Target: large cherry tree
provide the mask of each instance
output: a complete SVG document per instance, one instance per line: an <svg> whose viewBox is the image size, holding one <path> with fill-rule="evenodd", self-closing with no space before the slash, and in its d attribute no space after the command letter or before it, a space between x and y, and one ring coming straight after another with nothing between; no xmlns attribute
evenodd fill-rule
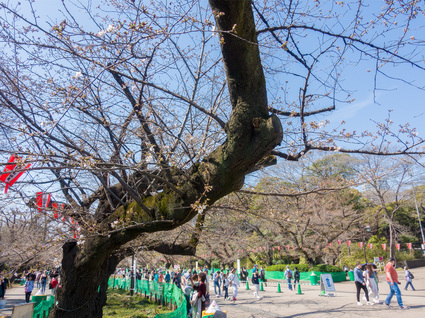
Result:
<svg viewBox="0 0 425 318"><path fill-rule="evenodd" d="M397 31L413 29L423 14L418 1L388 1L374 13L359 0L345 3L310 1L256 1L242 0L178 1L109 0L71 2L63 0L59 7L39 8L31 1L1 3L0 40L4 48L0 54L1 151L4 163L13 152L23 161L32 162L31 172L9 190L9 198L18 192L30 208L36 191L50 192L58 202L67 202L63 214L79 223L82 232L78 242L71 237L63 246L61 285L52 317L101 317L106 297L106 281L126 251L127 244L142 236L150 247L165 253L194 254L205 214L217 200L242 187L247 174L276 162L276 157L296 161L310 150L377 153L421 153L422 140L412 128L404 126L401 131L393 131L388 120L378 124L379 134L400 139L400 149L388 148L384 141L373 145L374 137L368 133L356 133L334 128L326 130L327 123L317 117L353 101L352 92L343 83L344 66L371 59L376 83L381 77L392 78L392 67L406 64L415 72L423 71L423 51L419 45L420 41ZM165 233L189 222L194 229L187 241L175 244L164 237L163 243L149 237L152 232ZM405 85L421 88L415 83L400 81ZM343 148L355 140L356 147Z"/></svg>

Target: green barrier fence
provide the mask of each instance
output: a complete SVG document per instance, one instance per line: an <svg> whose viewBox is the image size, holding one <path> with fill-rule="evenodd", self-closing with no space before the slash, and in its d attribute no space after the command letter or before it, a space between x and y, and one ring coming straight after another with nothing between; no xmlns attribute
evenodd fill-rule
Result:
<svg viewBox="0 0 425 318"><path fill-rule="evenodd" d="M48 317L49 312L53 309L54 303L54 297L55 296L51 295L46 300L42 300L34 309L32 318L44 318Z"/></svg>
<svg viewBox="0 0 425 318"><path fill-rule="evenodd" d="M152 281L142 280L135 280L135 292L144 295L161 299L166 303L172 302L177 308L176 310L170 313L158 314L154 318L176 318L185 317L187 313L187 303L183 293L181 289L177 288L175 284ZM128 290L130 289L130 279L111 277L108 282L108 287L121 289Z"/></svg>
<svg viewBox="0 0 425 318"><path fill-rule="evenodd" d="M266 279L281 280L286 280L286 278L284 278L284 272L280 271L266 271L265 275ZM332 276L334 282L337 282L346 281L346 273L343 271L339 272L334 272L330 273ZM300 281L310 281L310 277L312 273L311 271L307 272L300 272ZM320 280L320 274L330 274L328 273L315 271L315 276L316 274ZM248 270L248 277L251 278L252 274L252 269Z"/></svg>
<svg viewBox="0 0 425 318"><path fill-rule="evenodd" d="M284 277L284 272L282 271L266 271L265 275L267 279L282 280L286 279ZM340 272L333 272L329 274L331 274L334 281L334 282L338 282L345 281L346 279L346 273L342 271ZM300 272L300 280L303 281L310 281L310 277L312 273L311 271L307 272ZM252 269L247 269L248 273L248 277L251 278L252 274ZM318 276L320 277L320 274L325 274L325 272L319 272L315 271L314 273ZM216 271L221 269L212 269ZM211 270L209 270L208 273L211 274Z"/></svg>

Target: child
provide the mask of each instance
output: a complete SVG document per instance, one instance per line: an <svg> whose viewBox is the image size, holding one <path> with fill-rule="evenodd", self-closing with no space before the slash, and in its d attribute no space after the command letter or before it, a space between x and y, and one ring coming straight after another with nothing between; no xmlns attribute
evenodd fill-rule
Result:
<svg viewBox="0 0 425 318"><path fill-rule="evenodd" d="M407 281L405 288L403 289L407 290L408 286L410 285L413 291L414 290L416 289L413 287L412 280L414 277L412 273L411 275L411 273L407 266L404 267L405 273L405 277L406 283Z"/></svg>
<svg viewBox="0 0 425 318"><path fill-rule="evenodd" d="M224 296L224 300L230 300L229 296L228 295L228 290L229 282L227 278L227 274L224 274L223 277L223 288Z"/></svg>
<svg viewBox="0 0 425 318"><path fill-rule="evenodd" d="M28 279L25 284L25 299L26 303L28 303L30 302L30 298L32 291L34 287L34 283L32 275L28 275Z"/></svg>

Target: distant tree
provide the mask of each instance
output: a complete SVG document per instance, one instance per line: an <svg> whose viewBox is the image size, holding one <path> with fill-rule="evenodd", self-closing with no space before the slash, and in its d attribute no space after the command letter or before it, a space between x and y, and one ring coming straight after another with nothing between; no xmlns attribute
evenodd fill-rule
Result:
<svg viewBox="0 0 425 318"><path fill-rule="evenodd" d="M407 203L410 198L406 187L410 187L409 183L409 172L413 168L406 159L401 157L378 157L364 156L362 161L357 165L356 170L358 175L364 186L364 195L373 200L377 207L376 211L371 219L374 221L382 220L388 227L388 241L390 252L390 257L396 258L395 247L400 235L405 235L410 232L403 223L405 223Z"/></svg>
<svg viewBox="0 0 425 318"><path fill-rule="evenodd" d="M61 247L63 240L72 235L70 231L65 231L58 227L51 224L56 223L54 219L48 217L44 214L36 212L29 213L25 210L24 212L15 209L10 213L1 208L0 213L0 271L7 266L8 273L21 273L25 270L37 266L41 266L44 268L55 268L59 266L61 255Z"/></svg>

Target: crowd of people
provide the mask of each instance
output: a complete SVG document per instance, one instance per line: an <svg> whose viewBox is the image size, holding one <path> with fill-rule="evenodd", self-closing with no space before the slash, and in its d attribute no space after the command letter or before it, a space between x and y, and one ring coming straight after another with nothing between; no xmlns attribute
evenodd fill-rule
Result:
<svg viewBox="0 0 425 318"><path fill-rule="evenodd" d="M208 268L198 270L194 269L184 269L186 270L176 269L165 270L159 269L155 270L141 269L136 272L136 281L144 279L150 281L169 283L175 284L177 288L181 289L187 301L187 317L198 318L202 317L202 313L211 302L210 292L210 285L214 290L216 297L220 297L224 296L225 300L237 301L238 287L240 287L240 280L235 268L228 269L214 270L209 271ZM132 271L119 268L114 274L128 279L133 275ZM229 289L232 288L232 296L229 296ZM242 272L248 276L246 269Z"/></svg>
<svg viewBox="0 0 425 318"><path fill-rule="evenodd" d="M136 280L146 280L174 284L181 289L187 301L187 317L198 318L202 317L202 313L211 302L210 286L217 298L224 296L224 300L236 301L240 284L249 281L248 270L243 267L238 275L235 268L215 270L202 269L198 270L192 269L185 269L155 270L141 269L137 271L135 276ZM368 306L380 303L379 281L377 270L373 264L357 262L354 272L354 281L356 288L357 305L363 306L360 296L361 291L364 291L363 299ZM59 275L58 271L32 270L23 274L25 290L25 301L29 303L34 289L38 289L37 295L45 295L47 286L53 296L59 284ZM393 296L395 295L400 309L410 309L403 305L399 284L398 274L395 268L395 260L391 257L385 267L385 275L390 291L384 302L385 306L389 307ZM263 282L267 287L267 281L264 267L254 266L250 281L254 288L254 297L261 299L260 292L260 283ZM293 290L300 281L300 273L296 266L293 271L287 265L284 274L289 290ZM414 276L408 268L404 266L405 290L410 286L414 291L413 280ZM0 300L4 299L8 282L7 278L0 275ZM131 270L119 269L114 274L128 279L133 275ZM230 297L230 288L233 292Z"/></svg>
<svg viewBox="0 0 425 318"><path fill-rule="evenodd" d="M378 286L379 280L377 273L377 269L372 266L374 265L369 263L363 264L359 261L358 261L354 270L354 279L356 290L357 305L362 306L364 305L360 300L360 294L362 289L364 292L363 300L364 299L367 305L380 304L379 295L379 290ZM390 258L385 267L385 277L389 287L390 291L385 300L384 305L390 308L392 307L390 304L393 296L395 295L396 297L399 309L405 310L410 308L403 305L403 303L399 286L401 283L398 278L398 274L395 268L395 262L394 258ZM405 288L406 291L409 286L415 291L412 281L414 277L406 265L404 271L406 283Z"/></svg>
<svg viewBox="0 0 425 318"><path fill-rule="evenodd" d="M49 271L45 270L41 271L37 270L32 270L25 273L24 276L25 281L24 285L25 289L25 302L28 303L31 301L31 296L34 290L34 288L38 289L37 295L46 295L46 286L48 286L51 294L54 296L59 283L59 273L56 271Z"/></svg>

